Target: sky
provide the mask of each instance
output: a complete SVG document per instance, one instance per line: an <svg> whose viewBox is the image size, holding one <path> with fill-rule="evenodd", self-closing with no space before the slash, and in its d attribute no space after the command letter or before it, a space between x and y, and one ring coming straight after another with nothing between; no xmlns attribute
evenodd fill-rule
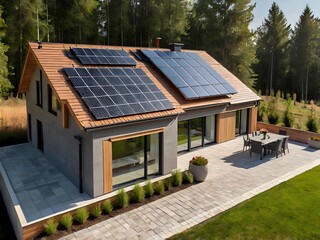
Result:
<svg viewBox="0 0 320 240"><path fill-rule="evenodd" d="M294 28L300 16L307 5L310 7L315 17L320 17L320 0L251 0L252 3L256 3L256 7L253 11L254 19L249 28L254 30L262 24L264 20L268 15L270 9L273 2L276 2L279 7L283 12L286 18L288 23L291 24L291 28Z"/></svg>

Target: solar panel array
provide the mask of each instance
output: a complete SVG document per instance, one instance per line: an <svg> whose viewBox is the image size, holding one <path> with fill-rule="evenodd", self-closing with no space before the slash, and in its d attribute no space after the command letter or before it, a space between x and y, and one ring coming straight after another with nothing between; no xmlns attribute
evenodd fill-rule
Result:
<svg viewBox="0 0 320 240"><path fill-rule="evenodd" d="M63 68L73 86L80 95L84 102L96 119L103 119L130 115L144 113L174 109L171 103L166 97L151 80L142 69L134 68Z"/></svg>
<svg viewBox="0 0 320 240"><path fill-rule="evenodd" d="M122 50L99 49L91 48L71 48L70 50L78 59L83 65L101 65L122 66L136 66L136 62L126 51Z"/></svg>
<svg viewBox="0 0 320 240"><path fill-rule="evenodd" d="M238 92L196 53L192 52L159 51L151 50L140 50L179 90L183 94L186 99L193 99L226 95L237 93Z"/></svg>

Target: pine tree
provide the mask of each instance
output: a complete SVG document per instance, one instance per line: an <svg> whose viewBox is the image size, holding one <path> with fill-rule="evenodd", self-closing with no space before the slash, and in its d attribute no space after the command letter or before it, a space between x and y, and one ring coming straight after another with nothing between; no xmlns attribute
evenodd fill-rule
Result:
<svg viewBox="0 0 320 240"><path fill-rule="evenodd" d="M310 8L306 6L295 28L292 41L293 41L291 52L291 71L290 75L292 84L291 87L292 91L297 93L299 99L309 100L309 93L312 89L312 91L318 99L320 89L318 80L319 76L319 60L320 56L319 52L320 42L320 28L319 19L315 19L313 14Z"/></svg>
<svg viewBox="0 0 320 240"><path fill-rule="evenodd" d="M189 14L190 26L188 30L189 34L193 33L197 35L189 36L189 43L196 43L198 49L203 49L205 50L219 61L229 70L233 73L249 86L252 86L254 82L252 78L253 73L251 67L252 63L255 62L255 55L253 41L253 33L250 32L249 25L253 18L252 10L256 5L250 5L251 0L199 0L194 4L192 16L191 20ZM195 41L196 37L200 37L200 41Z"/></svg>
<svg viewBox="0 0 320 240"><path fill-rule="evenodd" d="M257 56L258 62L255 67L255 71L258 75L258 79L256 89L258 89L265 93L277 92L279 90L283 91L286 90L286 78L289 68L288 69L289 53L288 51L289 43L290 25L288 25L285 16L276 3L273 3L270 9L267 17L257 31Z"/></svg>
<svg viewBox="0 0 320 240"><path fill-rule="evenodd" d="M6 55L8 48L2 41L2 40L5 36L5 32L4 30L6 26L4 19L2 18L3 10L2 6L0 4L0 98L6 98L10 95L9 94L13 87L7 77L8 77L8 71L7 64L8 58Z"/></svg>

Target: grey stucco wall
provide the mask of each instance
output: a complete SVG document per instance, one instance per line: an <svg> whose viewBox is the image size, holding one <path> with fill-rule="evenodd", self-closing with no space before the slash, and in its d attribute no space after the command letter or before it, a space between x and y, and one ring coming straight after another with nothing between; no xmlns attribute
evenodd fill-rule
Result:
<svg viewBox="0 0 320 240"><path fill-rule="evenodd" d="M177 168L177 125L178 121L177 118L171 121L164 132L163 137L164 141L163 146L163 174L167 174L168 173L172 170Z"/></svg>
<svg viewBox="0 0 320 240"><path fill-rule="evenodd" d="M177 166L177 149L176 145L177 133L177 125L176 117L169 117L171 118L160 119L121 125L108 128L102 130L94 131L93 134L93 179L94 189L93 196L97 197L103 194L103 141L108 140L109 138L131 134L140 133L160 128L166 128L164 135L163 141L164 151L163 165L166 173L170 171Z"/></svg>
<svg viewBox="0 0 320 240"><path fill-rule="evenodd" d="M92 160L92 134L85 132L78 127L70 113L68 117L69 121L69 128L62 128L62 117L61 109L58 109L56 116L48 111L48 93L47 88L48 82L44 72L42 75L42 85L43 101L42 108L36 105L36 81L40 79L40 69L36 68L30 84L29 90L26 94L27 106L27 112L31 114L32 145L37 149L37 120L41 121L43 126L44 151L43 152L45 157L54 165L69 179L79 188L79 141L74 138L75 135L81 135L83 138L83 162L84 176L83 181L84 191L91 195L92 195L92 167L90 168Z"/></svg>

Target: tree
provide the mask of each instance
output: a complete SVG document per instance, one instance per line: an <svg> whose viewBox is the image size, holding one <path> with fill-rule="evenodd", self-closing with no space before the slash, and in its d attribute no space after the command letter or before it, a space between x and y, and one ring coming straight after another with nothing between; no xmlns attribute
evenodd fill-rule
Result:
<svg viewBox="0 0 320 240"><path fill-rule="evenodd" d="M319 75L319 61L320 55L319 51L320 43L320 27L319 20L315 19L310 8L307 5L296 26L294 31L292 40L293 42L291 50L291 66L290 73L291 81L292 85L290 86L293 92L297 92L298 98L308 100L309 98L309 92L312 91L317 99L319 96L320 88L318 79Z"/></svg>
<svg viewBox="0 0 320 240"><path fill-rule="evenodd" d="M256 89L260 89L264 93L276 92L279 90L286 91L286 79L289 68L288 66L289 56L288 48L289 46L290 25L288 25L285 16L276 3L273 3L270 9L267 17L264 21L261 27L258 28L257 33L257 49L256 53L258 61L254 68L256 73L258 74L258 79Z"/></svg>
<svg viewBox="0 0 320 240"><path fill-rule="evenodd" d="M253 33L250 32L249 25L253 18L252 10L254 9L255 5L250 5L250 0L200 0L195 3L191 20L189 14L190 26L187 32L196 34L196 36L189 36L190 43L196 43L197 44L196 48L205 50L219 61L229 70L233 73L249 86L254 84L251 67L252 63L255 62L255 54L253 42ZM199 41L194 41L199 35L201 40Z"/></svg>
<svg viewBox="0 0 320 240"><path fill-rule="evenodd" d="M5 36L5 29L6 25L4 20L2 17L3 12L3 8L0 4L0 98L6 98L8 97L10 92L13 88L13 87L8 79L8 70L7 66L8 58L6 55L8 48L2 41Z"/></svg>

